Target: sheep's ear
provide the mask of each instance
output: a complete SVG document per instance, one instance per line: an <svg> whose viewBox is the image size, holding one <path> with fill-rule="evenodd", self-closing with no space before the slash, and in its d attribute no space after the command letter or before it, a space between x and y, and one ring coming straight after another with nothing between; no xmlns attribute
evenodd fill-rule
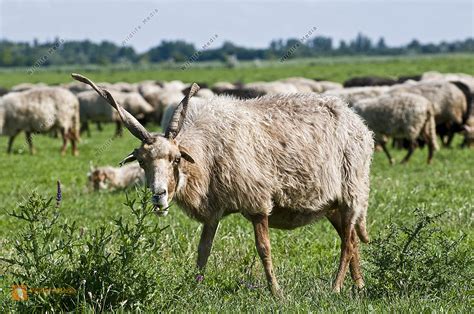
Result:
<svg viewBox="0 0 474 314"><path fill-rule="evenodd" d="M133 152L124 158L119 164L121 166L123 166L125 164L136 160L135 153L135 151Z"/></svg>
<svg viewBox="0 0 474 314"><path fill-rule="evenodd" d="M193 158L190 154L188 149L187 148L180 145L179 148L180 153L182 158L191 163L195 163L194 159Z"/></svg>

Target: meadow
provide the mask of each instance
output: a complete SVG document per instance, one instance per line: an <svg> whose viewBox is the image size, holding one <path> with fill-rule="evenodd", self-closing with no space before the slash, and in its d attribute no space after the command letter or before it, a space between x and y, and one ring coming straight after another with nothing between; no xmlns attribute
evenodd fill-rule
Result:
<svg viewBox="0 0 474 314"><path fill-rule="evenodd" d="M224 219L219 228L203 282L196 283L194 265L201 226L174 206L167 217L148 215L132 212L126 196L137 201L135 208L139 208L143 191L135 190L94 193L87 189L87 174L91 160L96 165L115 165L139 143L126 132L122 138L113 138L113 125L108 125L102 133L93 129L92 137L82 136L79 157L59 155L61 140L43 135L34 136L37 154L30 157L24 138L18 136L12 156L6 155L7 138L0 137L0 256L7 260L22 255L24 264L8 267L8 261L0 261L0 312L63 309L83 311L121 309L204 312L268 311L361 312L472 312L474 175L474 150L459 149L459 135L451 149L442 149L436 153L432 165L426 165L426 149L416 151L408 164L390 166L382 152L375 152L372 168L368 223L372 244L362 246L362 265L367 287L362 291L352 290L350 276L346 276L345 289L338 295L331 293L331 281L337 269L339 254L339 237L327 220L292 231L271 230L272 252L277 275L285 294L285 300L274 300L266 288L263 270L256 252L251 224L238 214ZM359 60L305 61L255 69L193 68L185 71L173 70L113 71L85 72L98 81L133 81L145 79L177 79L212 83L219 80L269 80L289 76L321 77L339 82L353 75L410 75L429 70L474 73L474 56L448 56L427 58L388 58ZM11 301L10 285L20 280L33 287L75 287L77 294L72 296L34 295L26 302ZM35 80L51 83L69 81L68 71L41 71L30 77L23 73L0 71L0 86ZM57 179L62 182L62 199L60 208L42 212L37 209L45 205L31 194L55 199ZM43 218L31 223L8 214L12 212L34 213ZM28 259L30 253L44 252L42 264ZM392 150L395 159L400 161L406 152ZM43 243L42 251L30 243ZM52 223L58 210L57 224Z"/></svg>

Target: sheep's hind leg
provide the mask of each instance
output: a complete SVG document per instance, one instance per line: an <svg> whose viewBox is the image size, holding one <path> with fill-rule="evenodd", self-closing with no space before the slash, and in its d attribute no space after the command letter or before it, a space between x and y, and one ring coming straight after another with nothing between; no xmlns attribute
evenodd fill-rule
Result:
<svg viewBox="0 0 474 314"><path fill-rule="evenodd" d="M15 138L19 133L20 132L16 132L15 134L9 137L8 145L7 149L7 153L10 154L11 154L12 150L12 146Z"/></svg>
<svg viewBox="0 0 474 314"><path fill-rule="evenodd" d="M350 262L349 269L350 267L351 276L357 288L362 289L365 285L360 267L360 263L359 244L358 237L354 229L351 236L351 240L353 247L353 254ZM326 216L336 230L342 241L343 241L342 229L341 224L341 217L337 209Z"/></svg>
<svg viewBox="0 0 474 314"><path fill-rule="evenodd" d="M32 135L31 132L25 132L26 138L27 143L28 143L30 154L32 155L36 154L36 151L33 145L32 139Z"/></svg>
<svg viewBox="0 0 474 314"><path fill-rule="evenodd" d="M264 215L257 215L251 217L254 229L256 244L257 251L261 259L265 272L268 284L270 289L272 293L275 297L282 298L283 296L275 275L273 269L272 261L271 256L271 245L269 237L269 229L268 216Z"/></svg>
<svg viewBox="0 0 474 314"><path fill-rule="evenodd" d="M68 139L67 135L64 129L61 129L60 132L63 140L63 144L60 151L63 156L65 155Z"/></svg>
<svg viewBox="0 0 474 314"><path fill-rule="evenodd" d="M390 154L386 146L386 141L381 141L379 142L382 147L383 150L389 160L389 162L392 166L393 165L395 161L394 160Z"/></svg>
<svg viewBox="0 0 474 314"><path fill-rule="evenodd" d="M79 154L79 153L77 149L77 135L76 135L74 130L71 129L69 132L69 139L71 143L72 151L72 155L74 156L78 156Z"/></svg>
<svg viewBox="0 0 474 314"><path fill-rule="evenodd" d="M200 272L202 272L207 264L208 258L211 252L213 242L218 226L218 222L210 224L204 224L203 227L199 244L198 249L197 267ZM202 281L203 277L200 273L197 278L198 281Z"/></svg>
<svg viewBox="0 0 474 314"><path fill-rule="evenodd" d="M407 163L412 155L415 149L415 143L412 141L411 141L408 148L408 152L406 156L405 156L401 162L402 163Z"/></svg>
<svg viewBox="0 0 474 314"><path fill-rule="evenodd" d="M121 121L116 121L116 128L115 137L122 137L123 135L123 126Z"/></svg>
<svg viewBox="0 0 474 314"><path fill-rule="evenodd" d="M333 291L337 293L341 291L346 273L350 262L352 259L354 252L354 248L352 239L355 234L354 224L352 222L352 211L348 208L344 208L344 210L340 211L341 235L342 233L341 242L341 251L339 267L333 287ZM361 272L358 268L356 271Z"/></svg>

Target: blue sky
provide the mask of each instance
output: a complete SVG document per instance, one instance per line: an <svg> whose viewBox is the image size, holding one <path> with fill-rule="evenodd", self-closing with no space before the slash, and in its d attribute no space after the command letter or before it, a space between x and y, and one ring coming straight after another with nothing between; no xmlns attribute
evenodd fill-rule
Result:
<svg viewBox="0 0 474 314"><path fill-rule="evenodd" d="M406 43L415 38L423 42L438 42L442 40L453 40L474 37L474 0L434 1L421 0L377 1L373 0L357 1L353 0L339 1L203 1L109 1L73 0L65 1L53 0L0 0L0 38L4 39L30 41L35 37L41 41L53 39L57 36L62 39L89 39L95 41L108 40L121 44L124 40L140 52L156 45L162 40L184 39L195 44L199 47L207 43L214 36L219 35L212 45L220 46L224 40L229 40L237 44L249 47L266 47L272 39L278 38L301 37L313 28L318 28L314 35L325 35L333 37L336 41L351 39L360 31L372 38L384 36L388 45L397 45ZM153 13L157 11L146 23L142 21Z"/></svg>

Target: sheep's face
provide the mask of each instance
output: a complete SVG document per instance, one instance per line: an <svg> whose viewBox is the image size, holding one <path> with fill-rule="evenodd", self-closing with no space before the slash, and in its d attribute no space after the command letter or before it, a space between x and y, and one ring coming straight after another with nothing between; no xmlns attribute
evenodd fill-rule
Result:
<svg viewBox="0 0 474 314"><path fill-rule="evenodd" d="M106 171L105 171L101 169L96 169L91 172L90 172L88 176L90 185L91 184L95 191L104 190L108 189L109 187L109 177Z"/></svg>
<svg viewBox="0 0 474 314"><path fill-rule="evenodd" d="M137 160L145 173L147 185L153 193L152 200L155 209L166 210L169 206L169 204L178 188L182 174L182 163L186 161L194 163L192 157L188 154L186 149L177 144L175 140L170 140L160 136L156 136L151 143L143 143L140 148L134 150L132 158Z"/></svg>

